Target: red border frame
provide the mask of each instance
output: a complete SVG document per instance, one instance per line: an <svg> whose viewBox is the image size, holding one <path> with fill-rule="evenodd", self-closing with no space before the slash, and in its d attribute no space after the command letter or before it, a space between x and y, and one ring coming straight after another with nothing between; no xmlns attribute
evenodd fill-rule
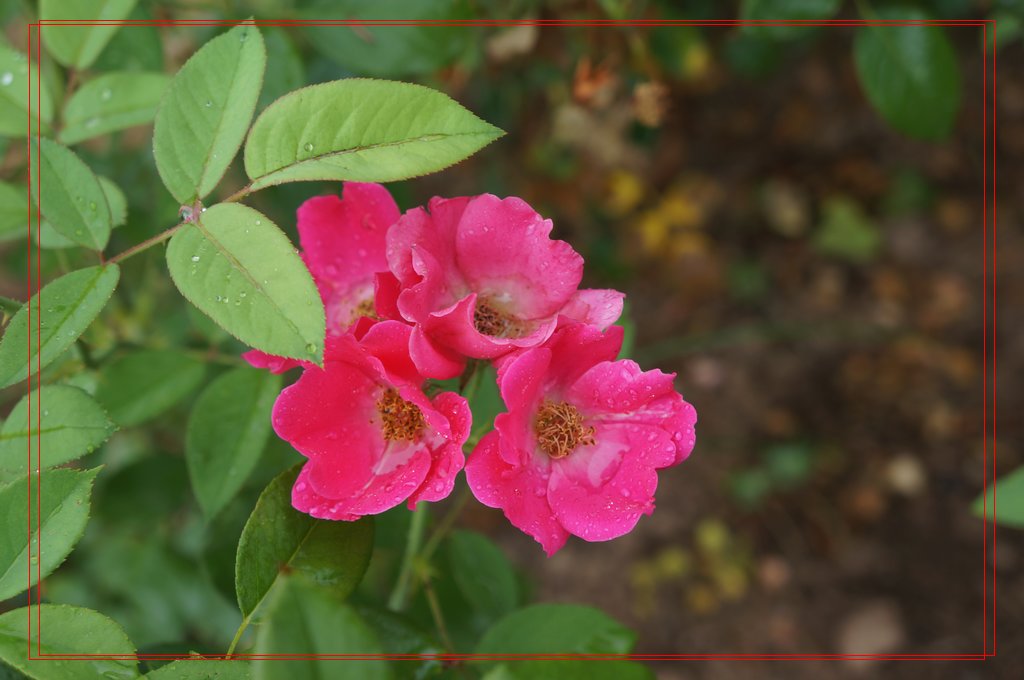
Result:
<svg viewBox="0 0 1024 680"><path fill-rule="evenodd" d="M560 20L556 19L496 20L250 20L246 22L196 19L190 20L40 20L26 26L28 55L35 53L35 64L41 63L40 28L47 25L188 26L226 26L249 22L259 26L406 26L415 25L444 26L725 26L755 25L810 26L930 25L983 27L983 197L982 201L983 317L983 466L984 494L989 490L988 417L991 412L991 471L994 480L996 463L996 325L996 23L994 19L956 20L883 20L847 19L825 20ZM687 654L535 654L531 655L429 654L260 654L205 655L203 659L289 659L488 660L577 659L684 660L822 660L826 659L871 660L983 660L996 655L996 523L987 522L987 502L984 509L983 566L983 650L979 653L945 654L828 654L824 653L760 654L701 653ZM41 640L41 564L36 553L36 656L32 644L32 588L28 592L28 660L170 660L199 658L184 654L43 654ZM32 130L34 122L37 147L41 128L40 104L41 76L37 66L34 103L31 77L28 86L28 131L26 143L28 154L28 289L32 290L32 209L33 169L35 176L37 237L41 216L38 206L41 196L37 165L33 164ZM40 254L37 248L35 281L36 363L34 374L31 366L33 305L27 303L29 371L26 391L30 395L41 371L41 311L37 293L40 287ZM40 483L40 433L36 436L36 531L41 524ZM30 475L28 485L29 582L32 577L32 484ZM989 283L991 287L991 411L989 405ZM989 113L988 32L992 30L991 109ZM991 162L991 189L991 278L989 282L989 168ZM991 573L992 610L989 605L988 549L990 532L993 555ZM29 402L28 464L32 470L31 398ZM37 427L41 427L41 404L38 391L35 404ZM993 521L996 513L996 487L992 488Z"/></svg>

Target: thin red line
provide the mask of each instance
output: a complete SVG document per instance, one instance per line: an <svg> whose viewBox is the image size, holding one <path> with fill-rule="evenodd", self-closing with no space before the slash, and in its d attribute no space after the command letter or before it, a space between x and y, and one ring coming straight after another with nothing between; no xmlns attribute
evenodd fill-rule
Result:
<svg viewBox="0 0 1024 680"><path fill-rule="evenodd" d="M992 165L993 207L992 211L993 227L992 280L992 321L993 325L992 342L992 398L993 402L992 415L992 426L993 470L996 470L997 460L997 345L996 340L997 290L997 150L996 143L997 121L996 91L997 83L997 30L993 31L993 96ZM996 574L997 536L994 523L993 531L993 657L997 650L997 639ZM997 519L997 482L993 488L993 519Z"/></svg>
<svg viewBox="0 0 1024 680"><path fill-rule="evenodd" d="M440 21L440 20L250 20L245 22L227 20L115 20L75 21L75 20L43 20L28 25L38 31L43 24L65 26L115 25L115 26L230 26L245 23L270 26L518 26L518 25L537 25L537 26L739 26L746 25L875 26L949 25L950 26L984 26L987 44L987 25L995 20L867 20L868 19L816 20L462 20L462 21ZM665 654L665 655L475 655L475 654L438 654L438 655L312 655L290 654L259 654L209 655L203 658L241 658L241 659L635 659L635 660L736 659L737 660L799 659L982 660L987 657L987 636L984 654ZM41 566L37 566L37 657L31 657L31 606L29 608L29 659L82 660L83 659L192 659L184 655L132 654L132 655L109 654L44 655L41 653L39 610L41 600ZM993 52L993 236L995 231L995 53ZM37 141L41 138L40 71L37 67ZM37 317L37 378L42 366L38 349L41 344L41 325ZM995 438L994 398L995 399L995 377L993 372L993 470L995 469ZM983 419L987 407L987 370L983 376ZM987 189L984 188L987 176L983 180L983 190L986 192L986 201L983 201L983 238L985 247ZM995 327L995 255L993 254L993 331ZM983 343L986 351L985 292L983 281ZM38 198L42 191L37 183L37 234L41 217ZM41 276L41 259L37 249L37 285ZM31 262L31 219L29 219L28 260ZM993 655L995 654L995 606L993 607ZM29 182L31 187L31 146L29 142ZM983 63L983 79L987 77L987 54ZM41 521L41 505L37 493L37 512ZM993 602L995 603L995 571L993 566ZM36 43L37 63L40 63L40 46ZM38 471L42 465L37 465L37 484L42 485ZM995 339L993 333L993 371L994 371ZM988 447L983 447L983 466ZM31 31L29 31L29 54L31 54ZM31 266L27 276L31 288ZM993 507L995 511L995 488L993 488ZM987 260L983 251L983 271ZM37 414L37 421L41 430L41 417ZM993 549L995 549L995 532L993 527ZM31 541L31 516L28 518ZM31 443L29 443L29 459L31 463ZM28 503L31 505L31 482ZM29 387L31 387L31 364L30 365ZM987 571L983 570L983 578L987 578ZM987 436L987 426L982 438ZM37 443L42 433L37 433Z"/></svg>
<svg viewBox="0 0 1024 680"><path fill-rule="evenodd" d="M31 78L27 78L27 129L26 140L27 162L27 235L26 244L27 250L26 291L32 293L32 274L31 270L32 254L32 175L33 168L32 157L32 116L31 97L32 87ZM27 510L28 550L27 583L31 583L32 525L31 502L32 493L31 476L28 480ZM28 655L32 654L31 632L32 628L32 608L31 587L26 591L27 605L27 635ZM29 431L31 428L32 402L30 397L32 388L31 363L29 359L26 399L28 403L27 416ZM31 470L32 455L31 450L31 436L27 440L27 468ZM26 25L28 55L32 54L32 44L31 27ZM31 330L31 304L26 304L27 326ZM27 341L27 354L31 357L31 334L29 331Z"/></svg>
<svg viewBox="0 0 1024 680"><path fill-rule="evenodd" d="M983 486L983 645L984 654L988 654L988 616L987 603L988 599L987 568L988 559L987 540L989 531L987 513L987 389L985 385L987 366L986 347L987 349L986 308L985 300L986 294L986 283L987 239L986 234L988 193L987 188L987 73L987 56L988 50L987 25L983 29L983 202L983 246L982 250L983 272L982 286L983 316Z"/></svg>
<svg viewBox="0 0 1024 680"><path fill-rule="evenodd" d="M36 251L36 314L36 367L37 403L36 416L37 420L36 473L37 486L36 501L37 508L36 581L36 591L37 613L36 619L37 633L37 651L41 654L41 602L42 598L41 553L41 429L41 294L41 246ZM41 74L42 70L41 47L41 29L37 27L36 54L36 88L37 124L36 129L37 153L42 154L39 148L41 137L41 91L42 87ZM37 232L41 223L41 172L37 178Z"/></svg>

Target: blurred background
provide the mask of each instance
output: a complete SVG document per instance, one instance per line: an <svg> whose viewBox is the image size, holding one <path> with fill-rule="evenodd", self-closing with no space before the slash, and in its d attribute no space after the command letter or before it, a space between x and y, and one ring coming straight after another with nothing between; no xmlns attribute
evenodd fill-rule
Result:
<svg viewBox="0 0 1024 680"><path fill-rule="evenodd" d="M678 373L678 387L699 412L697 449L686 463L661 474L655 512L626 537L602 545L573 540L551 560L497 512L471 503L462 524L494 536L533 585L536 600L592 603L639 631L638 653L979 653L983 620L983 522L971 511L983 485L983 57L988 49L977 26L922 29L925 60L905 67L939 92L893 103L874 98L858 64L869 29L851 27L519 26L492 27L284 27L263 29L270 56L261 107L297 86L355 75L412 80L443 90L509 134L467 162L440 174L391 186L403 210L432 197L484 193L521 196L555 223L555 233L587 258L587 285L625 290L636 361ZM259 488L295 454L276 442L223 527L201 527L179 450L184 404L146 432L124 431L107 444L94 522L67 565L46 583L51 599L99 607L125 625L140 646L154 651L171 639L223 647L219 637L233 629L229 579L233 542ZM793 18L811 7L842 19L921 10L936 18L996 18L999 22L998 174L999 406L998 469L1011 470L1021 463L1018 384L1024 348L1012 310L1023 298L1019 156L1024 149L1024 48L1016 35L1024 4L1014 0L935 0L931 2L779 2L775 15L755 2L518 1L510 2L177 2L140 2L134 18L636 18ZM1019 530L998 529L1000 660L985 662L715 662L654 664L661 678L836 677L1011 677L1005 658L1024 651L1024 538ZM182 339L204 347L218 331L179 301L155 251L126 263L123 286L115 300L116 328L90 332L146 347ZM125 248L175 223L178 207L162 188L148 149L152 128L144 127L90 141L78 151L126 191L130 216L113 240ZM219 29L212 27L133 27L119 31L97 67L163 71L176 66ZM250 201L294 236L294 209L310 195L339 191L336 185L293 184L261 192ZM25 300L24 240L1 243L0 294ZM31 3L1 2L7 42L23 51ZM24 163L25 144L10 140L0 172L11 183ZM64 251L47 247L42 267L58 268ZM191 576L198 567L211 576L200 588Z"/></svg>

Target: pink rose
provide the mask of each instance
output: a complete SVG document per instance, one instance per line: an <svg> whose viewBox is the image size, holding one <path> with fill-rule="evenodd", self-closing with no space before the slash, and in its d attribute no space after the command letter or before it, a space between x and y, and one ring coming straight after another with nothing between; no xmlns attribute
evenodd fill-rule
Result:
<svg viewBox="0 0 1024 680"><path fill-rule="evenodd" d="M608 540L630 532L641 516L653 512L658 470L681 463L694 448L696 412L673 388L674 375L655 370L643 372L634 361L615 361L622 340L622 328L614 327L604 333L592 326L572 324L561 327L545 345L522 351L502 362L497 376L507 411L496 418L495 429L481 440L467 462L467 480L476 498L486 505L502 509L511 523L536 539L550 556L562 547L570 534L592 541Z"/></svg>
<svg viewBox="0 0 1024 680"><path fill-rule="evenodd" d="M456 475L464 464L463 445L469 435L471 416L466 399L450 391L428 398L421 389L423 379L408 357L410 327L391 320L372 325L358 343L353 334L327 337L324 368L306 367L298 381L281 392L274 406L272 419L275 432L308 458L292 490L293 507L320 519L353 520L365 515L380 513L406 500L411 509L419 501L437 501L450 494Z"/></svg>
<svg viewBox="0 0 1024 680"><path fill-rule="evenodd" d="M515 350L540 345L554 333L560 315L605 329L621 315L623 294L609 290L579 290L584 260L567 243L549 238L552 226L520 198L501 199L488 194L470 198L431 199L428 211L419 207L404 214L387 234L387 256L390 272L379 276L377 306L383 315L415 323L409 353L427 377L443 379L460 374L466 358L493 359Z"/></svg>

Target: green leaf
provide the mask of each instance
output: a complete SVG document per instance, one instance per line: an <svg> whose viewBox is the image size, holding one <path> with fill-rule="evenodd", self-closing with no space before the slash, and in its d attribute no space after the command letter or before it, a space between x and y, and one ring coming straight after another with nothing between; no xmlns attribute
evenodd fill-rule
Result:
<svg viewBox="0 0 1024 680"><path fill-rule="evenodd" d="M286 182L320 180L345 180L369 182L385 182L405 179L438 171L464 159L505 133L483 121L441 92L413 84L365 79L347 79L310 86L290 93L269 106L255 121L246 143L244 159L253 190Z"/></svg>
<svg viewBox="0 0 1024 680"><path fill-rule="evenodd" d="M0 182L0 243L26 237L28 216L28 199L26 187L9 184L5 182Z"/></svg>
<svg viewBox="0 0 1024 680"><path fill-rule="evenodd" d="M859 28L855 36L854 55L858 77L869 101L893 127L907 135L928 140L941 140L949 137L959 109L961 94L961 79L955 52L940 26L919 24L915 25L874 25ZM880 19L925 20L929 18L927 14L915 8L887 8L877 11Z"/></svg>
<svg viewBox="0 0 1024 680"><path fill-rule="evenodd" d="M148 680L250 680L252 676L251 664L241 661L189 659L176 661L149 673L144 677Z"/></svg>
<svg viewBox="0 0 1024 680"><path fill-rule="evenodd" d="M104 176L97 176L111 215L112 227L122 226L127 221L127 200L122 190L118 187L116 183Z"/></svg>
<svg viewBox="0 0 1024 680"><path fill-rule="evenodd" d="M45 86L37 92L35 85L37 81L36 66L22 53L0 43L0 135L19 137L26 136L28 129L28 116L30 110L34 118L37 114L42 123L42 132L46 132L53 119L54 107L49 90ZM32 88L31 99L29 91L30 83Z"/></svg>
<svg viewBox="0 0 1024 680"><path fill-rule="evenodd" d="M40 192L38 203L43 216L59 233L77 244L99 251L106 246L112 225L110 210L102 187L97 177L81 159L70 150L46 138L40 140L39 172Z"/></svg>
<svg viewBox="0 0 1024 680"><path fill-rule="evenodd" d="M806 480L812 469L812 448L804 443L776 444L765 451L765 469L770 476L774 484L781 488L792 488Z"/></svg>
<svg viewBox="0 0 1024 680"><path fill-rule="evenodd" d="M369 655L382 653L381 644L374 633L351 608L336 599L331 592L294 578L287 578L272 599L268 619L258 630L255 653L260 655L273 654L326 655L332 654ZM392 676L388 663L381 659L366 660L299 657L288 660L287 675L294 678L344 680L389 680ZM281 661L259 657L253 663L255 680L276 680L282 677Z"/></svg>
<svg viewBox="0 0 1024 680"><path fill-rule="evenodd" d="M39 577L46 577L61 564L82 536L89 516L89 502L93 481L100 468L85 471L58 469L24 475L0 488L0 512L5 519L0 540L0 601L25 591L34 585ZM33 534L31 553L28 538L28 527L31 523Z"/></svg>
<svg viewBox="0 0 1024 680"><path fill-rule="evenodd" d="M486 364L479 364L466 391L472 414L472 438L478 440L493 428L495 417L506 410L497 383L496 374L493 366ZM457 385L453 385L452 389L457 390Z"/></svg>
<svg viewBox="0 0 1024 680"><path fill-rule="evenodd" d="M129 680L139 677L136 658L122 659L88 658L71 662L59 659L36 658L38 641L43 655L76 655L97 653L133 657L135 649L122 628L112 620L92 610L64 605L43 604L14 610L0 615L0 659L36 680ZM42 623L42 636L37 636L36 623ZM28 660L28 652L31 647L34 659Z"/></svg>
<svg viewBox="0 0 1024 680"><path fill-rule="evenodd" d="M1020 529L1024 529L1024 465L999 478L991 485L987 493L980 496L976 499L972 507L973 513L979 517L985 517L1001 525Z"/></svg>
<svg viewBox="0 0 1024 680"><path fill-rule="evenodd" d="M740 7L740 17L742 21L817 20L831 18L839 9L842 0L742 0ZM776 40L786 40L795 38L815 28L814 26L803 26L796 24L745 24L742 28L743 32Z"/></svg>
<svg viewBox="0 0 1024 680"><path fill-rule="evenodd" d="M170 79L164 73L119 72L102 75L87 82L75 93L65 105L63 113L64 127L60 130L59 139L63 144L71 144L119 130L149 123L154 119L158 105Z"/></svg>
<svg viewBox="0 0 1024 680"><path fill-rule="evenodd" d="M488 539L475 532L460 530L453 532L447 542L447 554L453 573L454 579L460 591L473 608L489 618L496 619L512 611L520 602L519 587L515 572L502 551Z"/></svg>
<svg viewBox="0 0 1024 680"><path fill-rule="evenodd" d="M291 491L301 466L297 465L279 475L264 489L241 535L236 558L236 589L240 610L246 618L252 614L284 572L299 574L329 591L337 598L345 598L355 589L367 568L373 545L373 524L371 516L355 522L318 520L294 509L291 504Z"/></svg>
<svg viewBox="0 0 1024 680"><path fill-rule="evenodd" d="M619 354L617 359L632 359L635 348L636 324L632 313L631 304L628 302L624 302L622 314L615 324L623 327L623 339Z"/></svg>
<svg viewBox="0 0 1024 680"><path fill-rule="evenodd" d="M195 403L188 424L186 439L186 457L193 489L206 517L211 519L239 491L258 461L270 433L272 406L281 386L281 377L265 371L243 367L221 375L204 390Z"/></svg>
<svg viewBox="0 0 1024 680"><path fill-rule="evenodd" d="M877 226L867 217L856 203L844 198L828 199L823 207L823 223L813 238L813 243L816 249L823 254L840 258L856 264L862 264L872 261L876 255L881 244L881 238Z"/></svg>
<svg viewBox="0 0 1024 680"><path fill-rule="evenodd" d="M99 72L122 71L164 71L164 55L160 31L157 25L134 24L127 30L118 31L110 41L94 64L92 70ZM129 15L129 20L154 21L154 16L147 6L137 6Z"/></svg>
<svg viewBox="0 0 1024 680"><path fill-rule="evenodd" d="M430 25L348 26L305 26L304 33L320 53L356 74L380 77L408 76L429 73L452 63L476 37L470 26ZM466 0L437 0L427 3L410 3L405 0L321 0L304 11L303 16L318 19L397 19L407 21L447 21L472 18Z"/></svg>
<svg viewBox="0 0 1024 680"><path fill-rule="evenodd" d="M597 609L585 606L561 604L536 604L516 611L503 618L487 631L474 652L478 654L550 654L573 653L604 654L627 654L632 648L637 635Z"/></svg>
<svg viewBox="0 0 1024 680"><path fill-rule="evenodd" d="M107 410L114 422L126 427L139 425L159 415L172 407L191 393L201 384L205 371L204 362L185 354L171 350L143 350L123 355L105 367L100 376L95 397Z"/></svg>
<svg viewBox="0 0 1024 680"><path fill-rule="evenodd" d="M61 385L48 385L24 397L17 403L0 430L0 481L6 481L28 472L29 439L31 434L33 466L36 462L36 453L41 457L41 468L46 469L76 459L103 443L116 429L103 410L90 395L79 388Z"/></svg>
<svg viewBox="0 0 1024 680"><path fill-rule="evenodd" d="M218 204L203 212L194 223L186 225L172 237L166 255L171 276L181 293L194 305L242 342L272 354L321 363L326 324L323 304L308 270L286 236L265 216L246 206L235 204Z"/></svg>
<svg viewBox="0 0 1024 680"><path fill-rule="evenodd" d="M157 111L154 132L154 153L159 174L171 194L183 205L190 204L210 193L223 176L244 139L259 95L266 63L266 51L259 31L253 24L242 24L209 41L190 58L173 78Z"/></svg>
<svg viewBox="0 0 1024 680"><path fill-rule="evenodd" d="M87 268L69 273L49 283L12 318L0 343L0 388L22 381L27 377L30 367L33 372L46 366L67 350L97 316L111 296L121 273L117 265L107 265ZM29 307L32 315L32 346L29 350ZM40 355L36 359L37 341Z"/></svg>
<svg viewBox="0 0 1024 680"><path fill-rule="evenodd" d="M286 31L276 27L264 28L267 53L267 66L262 90L256 109L261 110L278 98L302 86L305 81L305 70L299 52Z"/></svg>
<svg viewBox="0 0 1024 680"><path fill-rule="evenodd" d="M84 25L43 25L41 30L44 43L52 56L64 66L81 70L90 67L120 27L116 22L125 19L135 6L137 0L40 0L40 19L45 21L62 20L83 20L97 22Z"/></svg>

